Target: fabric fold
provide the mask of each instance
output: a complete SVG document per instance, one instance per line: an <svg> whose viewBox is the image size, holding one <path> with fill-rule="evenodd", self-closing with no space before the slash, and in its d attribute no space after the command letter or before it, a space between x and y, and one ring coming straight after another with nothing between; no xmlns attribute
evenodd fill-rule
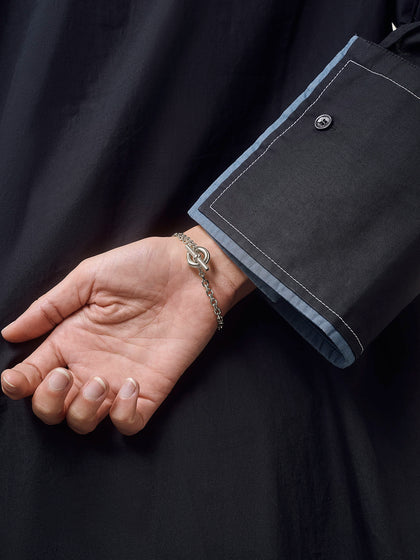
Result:
<svg viewBox="0 0 420 560"><path fill-rule="evenodd" d="M282 114L203 194L189 211L190 216L204 228L251 278L280 314L335 366L342 368L349 366L362 354L365 348L420 291L420 189L419 184L420 68L381 46L354 36L308 87Z"/></svg>

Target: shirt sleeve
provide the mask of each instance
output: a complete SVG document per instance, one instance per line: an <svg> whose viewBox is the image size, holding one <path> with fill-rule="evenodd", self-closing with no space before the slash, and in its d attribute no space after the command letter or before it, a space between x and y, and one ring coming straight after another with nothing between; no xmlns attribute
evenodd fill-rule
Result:
<svg viewBox="0 0 420 560"><path fill-rule="evenodd" d="M382 46L354 35L344 47L305 90L257 140L206 190L189 211L189 215L213 237L221 247L247 274L275 308L303 337L337 367L344 368L352 364L370 343L420 292L420 66ZM420 31L418 27L416 31L420 44Z"/></svg>

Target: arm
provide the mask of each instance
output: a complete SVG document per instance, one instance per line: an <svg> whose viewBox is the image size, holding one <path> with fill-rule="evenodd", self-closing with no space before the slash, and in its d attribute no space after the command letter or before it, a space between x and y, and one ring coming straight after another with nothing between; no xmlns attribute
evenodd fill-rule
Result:
<svg viewBox="0 0 420 560"><path fill-rule="evenodd" d="M336 365L347 366L378 331L418 293L419 204L417 150L419 69L363 40L355 40L344 49L299 99L216 181L190 212L219 244L215 244L200 227L187 232L195 241L211 250L214 267L207 275L224 314L253 288L250 278L290 322ZM2 375L3 392L16 399L31 395L35 413L47 423L58 423L66 417L70 426L81 434L91 431L108 414L121 433L132 434L142 429L184 371L210 340L216 327L215 317L195 271L186 266L185 251L179 240L150 238L89 259L76 268L62 283L34 303L17 321L2 332L9 341L27 340L54 329L44 343L28 359ZM321 100L333 109L333 125L321 130L313 129ZM64 366L71 383L56 393L49 385L51 369ZM403 141L395 143L395 129L375 108L395 110L404 131ZM86 391L94 375L100 376L103 392L92 399ZM127 401L123 394L122 384L128 376L135 391ZM360 97L343 103L344 94L354 95L356 89ZM370 146L382 146L372 160ZM5 387L6 378L16 387ZM320 148L325 157L317 157ZM259 235L258 243L250 236Z"/></svg>
<svg viewBox="0 0 420 560"><path fill-rule="evenodd" d="M177 238L148 238L88 259L75 268L62 282L37 300L15 321L1 332L9 342L20 342L53 331L27 360L3 372L1 379L3 392L14 400L32 395L33 412L47 424L56 424L66 418L70 428L79 433L89 433L108 413L121 434L132 435L142 429L169 393L178 379L206 345L216 330L216 318L198 274L187 264L185 247ZM254 288L247 277L223 252L201 227L197 226L186 232L198 245L206 247L211 253L210 269L206 274L224 315L238 301Z"/></svg>

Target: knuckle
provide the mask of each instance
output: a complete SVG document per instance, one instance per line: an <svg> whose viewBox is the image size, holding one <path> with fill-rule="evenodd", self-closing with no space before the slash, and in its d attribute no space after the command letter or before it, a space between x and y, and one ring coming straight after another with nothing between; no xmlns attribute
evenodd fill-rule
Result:
<svg viewBox="0 0 420 560"><path fill-rule="evenodd" d="M117 430L123 435L127 436L131 436L136 434L141 431L142 428L137 426L134 426L130 427L126 425L127 426L121 426L117 427Z"/></svg>
<svg viewBox="0 0 420 560"><path fill-rule="evenodd" d="M77 411L71 411L67 416L67 420L73 425L77 427L78 426L82 426L89 423L89 418L81 412Z"/></svg>
<svg viewBox="0 0 420 560"><path fill-rule="evenodd" d="M41 403L36 401L33 398L32 403L32 410L35 415L42 419L46 418L50 415L50 411L48 407L47 407Z"/></svg>
<svg viewBox="0 0 420 560"><path fill-rule="evenodd" d="M109 415L114 423L121 424L126 424L130 422L130 419L123 413L116 410L115 412L111 411Z"/></svg>
<svg viewBox="0 0 420 560"><path fill-rule="evenodd" d="M73 272L79 275L83 276L90 271L90 270L93 265L93 261L95 257L87 257L78 264L75 268Z"/></svg>
<svg viewBox="0 0 420 560"><path fill-rule="evenodd" d="M15 369L18 371L23 369L25 365L25 371L20 372L31 382L35 382L39 385L43 380L43 375L39 367L33 362L27 359L27 360Z"/></svg>
<svg viewBox="0 0 420 560"><path fill-rule="evenodd" d="M133 435L141 431L145 426L143 419L136 416L129 418L117 413L118 414L110 414L111 419L118 431L124 435Z"/></svg>
<svg viewBox="0 0 420 560"><path fill-rule="evenodd" d="M86 428L82 428L71 425L68 421L68 424L71 430L80 435L85 435L91 433L94 429L94 427L88 429Z"/></svg>
<svg viewBox="0 0 420 560"><path fill-rule="evenodd" d="M32 402L32 409L34 414L45 423L50 425L54 424L59 423L64 419L64 410L58 411L53 411L47 406L41 402L38 402L33 399Z"/></svg>
<svg viewBox="0 0 420 560"><path fill-rule="evenodd" d="M67 423L70 428L77 433L81 435L85 435L95 430L96 424L92 423L80 423L74 422L68 418L67 419Z"/></svg>
<svg viewBox="0 0 420 560"><path fill-rule="evenodd" d="M80 262L77 266L76 269L80 270L85 268L89 267L91 262L92 262L93 257L87 257L81 261Z"/></svg>
<svg viewBox="0 0 420 560"><path fill-rule="evenodd" d="M39 309L46 320L50 323L53 328L60 323L64 319L57 306L51 301L45 298L39 305Z"/></svg>
<svg viewBox="0 0 420 560"><path fill-rule="evenodd" d="M96 422L91 418L85 416L79 412L73 412L67 415L67 423L72 430L80 434L86 434L93 431L96 426Z"/></svg>

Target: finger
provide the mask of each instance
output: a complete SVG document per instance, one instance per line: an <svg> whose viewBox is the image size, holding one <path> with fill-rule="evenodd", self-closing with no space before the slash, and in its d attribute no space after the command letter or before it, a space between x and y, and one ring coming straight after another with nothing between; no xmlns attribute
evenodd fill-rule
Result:
<svg viewBox="0 0 420 560"><path fill-rule="evenodd" d="M48 338L27 358L22 362L9 369L4 370L1 375L1 383L3 392L13 400L17 400L32 395L49 372L55 368L66 365L51 339Z"/></svg>
<svg viewBox="0 0 420 560"><path fill-rule="evenodd" d="M109 390L108 382L100 377L95 376L88 381L71 403L66 413L67 423L70 428L80 434L86 434L94 430L99 422L102 418L98 412L106 398Z"/></svg>
<svg viewBox="0 0 420 560"><path fill-rule="evenodd" d="M120 432L125 435L132 435L138 432L143 428L145 424L140 408L138 400L139 390L139 384L132 378L127 378L121 388L116 397L109 413L109 415L113 423Z"/></svg>
<svg viewBox="0 0 420 560"><path fill-rule="evenodd" d="M64 368L57 368L52 370L36 389L32 399L32 409L35 415L45 423L50 425L57 424L63 421L66 415L65 404L65 400L72 386L73 381L73 377L70 371Z"/></svg>
<svg viewBox="0 0 420 560"><path fill-rule="evenodd" d="M92 263L88 258L66 276L62 281L30 305L26 311L1 331L2 337L11 342L20 342L38 337L54 328L58 324L85 304L89 299L92 289L94 278L94 273Z"/></svg>

